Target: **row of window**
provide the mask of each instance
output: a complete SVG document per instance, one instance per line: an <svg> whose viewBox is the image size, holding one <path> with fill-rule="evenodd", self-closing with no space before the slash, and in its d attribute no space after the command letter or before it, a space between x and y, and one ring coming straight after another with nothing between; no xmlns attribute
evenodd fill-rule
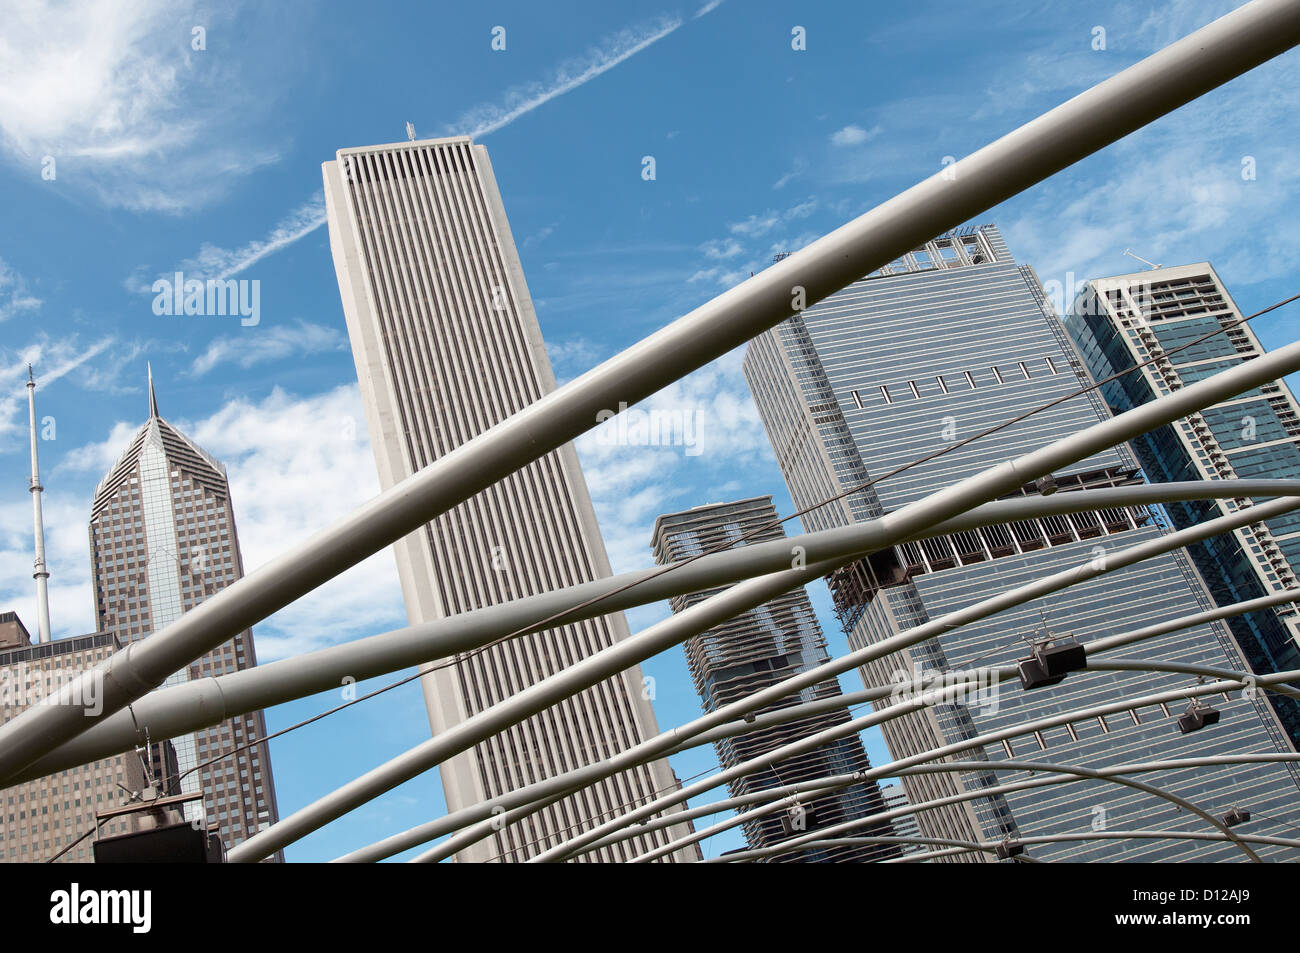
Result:
<svg viewBox="0 0 1300 953"><path fill-rule="evenodd" d="M1012 364L991 366L986 370L966 371L955 374L935 376L933 386L929 379L914 379L899 383L879 385L878 393L883 402L889 404L910 398L917 399L927 396L934 396L932 389L937 384L938 393L947 394L954 392L975 389L986 384L999 385L1021 380L1032 379L1045 370L1048 375L1060 374L1060 366L1050 357L1043 357L1041 366L1036 371L1030 366L1041 364L1037 358ZM850 394L857 408L862 410L865 406L862 390L851 390ZM872 399L869 391L866 399Z"/></svg>

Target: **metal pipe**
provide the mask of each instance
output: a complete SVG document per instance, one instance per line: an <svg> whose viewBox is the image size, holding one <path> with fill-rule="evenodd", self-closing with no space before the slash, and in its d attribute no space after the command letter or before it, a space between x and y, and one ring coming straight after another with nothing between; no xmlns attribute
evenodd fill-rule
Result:
<svg viewBox="0 0 1300 953"><path fill-rule="evenodd" d="M1124 778L1122 774L1169 770L1192 766L1209 766L1260 762L1258 758L1242 762L1247 756L1228 755L1150 763L1146 765L1124 765L1098 769L1038 762L1025 762L1012 760L957 762L929 765L910 773L954 772L967 771L1025 771L1066 775L1075 780L1100 780L1127 786L1153 794L1191 811L1206 820L1240 848L1253 862L1262 862L1258 856L1246 846L1244 839L1219 820L1188 801L1152 785ZM856 819L793 838L768 848L737 852L727 855L726 862L740 862L758 859L798 849L806 849L808 843L824 835L839 833L880 821L885 814L903 812L902 808L869 817ZM1269 761L1300 761L1300 753L1278 753L1267 757ZM968 792L977 797L997 792L1001 786L978 792ZM1300 841L1288 842L1285 846L1300 846ZM718 858L705 861L712 864L722 859Z"/></svg>
<svg viewBox="0 0 1300 953"><path fill-rule="evenodd" d="M1226 515L1140 544L1091 562L1059 572L993 596L824 664L778 684L803 687L851 667L876 659L943 633L954 627L984 618L1038 597L1062 590L1076 583L1103 575L1202 539L1300 507L1300 498L1286 497ZM677 792L654 799L634 813L633 821L654 814L658 808L684 800L705 788L698 782ZM777 749L789 756L810 750L831 739L823 732ZM773 686L725 708L692 724L776 693L778 686ZM598 839L596 832L608 833L619 825L612 820L567 844L571 848L581 841ZM733 768L716 777L726 780L749 772ZM556 847L542 856L557 857L563 847ZM1095 428L1088 428L1075 436L1082 436ZM1126 415L1121 415L1110 422L1121 421ZM675 618L685 618L691 609ZM906 513L906 507L893 515ZM710 599L693 608L707 605ZM814 737L823 740L810 743Z"/></svg>
<svg viewBox="0 0 1300 953"><path fill-rule="evenodd" d="M1096 831L1020 837L1015 839L1021 846L1085 840L1134 839L1224 841L1229 839L1216 832L1186 831L1131 830L1127 831ZM894 843L958 843L935 838L895 837L845 837L813 842L807 848L832 848L844 846L865 846ZM1300 840L1269 836L1238 834L1239 839L1249 844L1300 848ZM971 846L956 846L945 854L978 852L993 853L997 843L990 841ZM907 855L882 861L882 863L926 859L934 854Z"/></svg>
<svg viewBox="0 0 1300 953"><path fill-rule="evenodd" d="M468 652L572 606L583 607L546 624L548 628L680 594L712 589L750 577L787 568L797 550L811 563L871 550L883 537L873 521L744 547L707 556L666 572L636 571L384 633L240 671L197 679L153 692L15 774L7 783L18 783L129 750L144 743L179 736L248 713L351 683ZM1039 516L1195 499L1300 495L1300 480L1249 480L1245 481L1195 481L1086 490L1000 500L979 506L911 537L916 539ZM610 596L597 604L583 604L606 593Z"/></svg>
<svg viewBox="0 0 1300 953"><path fill-rule="evenodd" d="M1292 0L1254 0L1067 101L719 296L446 455L321 532L199 605L162 631L130 645L108 660L100 699L100 717L119 711L198 657L491 484L594 427L602 410L641 400L792 315L797 303L808 306L913 248L1299 43L1300 4ZM95 721L78 705L32 706L0 728L0 779L4 779L87 728ZM87 685L72 684L60 700L71 703ZM966 507L936 514L934 523Z"/></svg>
<svg viewBox="0 0 1300 953"><path fill-rule="evenodd" d="M725 706L682 727L630 748L619 759L662 754L691 736L727 722L864 663L918 643L960 625L967 624L1065 588L1083 580L1121 569L1140 561L1298 507L1300 498L1286 497L1223 516L1109 555L1105 561L1094 561L1062 571L992 597L786 679L748 697ZM364 792L384 790L432 766L437 738L403 754L361 778L331 795L350 800ZM687 638L716 626L714 607L723 607L720 600L733 599L773 576L748 581L698 604L619 645L625 652L644 638L658 641L659 627L674 623L667 636ZM569 790L572 778L598 775L590 768L583 768L539 783L546 796ZM457 813L480 812L482 820L495 807L508 810L521 805L514 791ZM653 816L659 806L686 800L700 788L692 784L689 794L660 796L638 810L633 821ZM408 847L425 841L414 838L438 827L436 821L380 842L386 850L398 842ZM313 819L339 807L336 801L327 807L308 806ZM1078 433L1066 441L1084 437L1092 431L1125 418L1126 414ZM572 683L571 668L538 685L556 682ZM619 826L608 821L589 835L593 840ZM512 699L474 717L483 720L516 700ZM807 569L810 579L824 572L824 563ZM771 598L759 593L757 605ZM906 514L909 506L890 516ZM536 690L537 685L516 698ZM690 633L681 637L683 627ZM461 724L471 725L475 718ZM1187 394L1188 388L1175 394Z"/></svg>
<svg viewBox="0 0 1300 953"><path fill-rule="evenodd" d="M1286 601L1273 597L1265 600L1255 600L1160 623L1154 626L1085 643L1091 669L1105 669L1183 672L1220 677L1254 678L1250 675L1178 663L1092 659L1093 655L1183 629ZM831 709L845 709L905 692L921 691L926 687L924 678L915 678L909 687L899 683L886 688L875 688L760 714L753 722L737 721L695 736L668 753L675 753L723 738L754 731ZM643 822L638 834L725 810L768 801L779 795L796 791L846 786L861 780L860 773L777 788L710 803L702 808L688 808L666 817ZM582 787L576 784L553 797L528 802L461 831L411 861L426 863L439 861ZM471 823L458 812L340 857L334 862L370 862L379 860ZM1016 666L978 669L966 674L961 684L979 686L990 680L1003 681L1017 677ZM1300 691L1285 684L1266 686L1266 690L1300 699ZM603 766L610 774L615 770L608 761ZM518 793L533 793L531 785Z"/></svg>
<svg viewBox="0 0 1300 953"><path fill-rule="evenodd" d="M850 775L840 775L794 785L766 789L753 794L711 802L706 809L693 809L672 815L673 823L740 807L763 804L765 809L749 811L745 815L719 822L704 831L689 835L675 849L697 840L704 840L753 818L790 804L792 795L815 789L821 794L860 782L866 776L860 772ZM1238 681L1247 686L1253 683L1255 675L1205 666L1145 660L1093 659L1092 655L1100 650L1094 642L1084 645L1089 655L1088 670L1182 673ZM1016 666L975 670L967 684L950 685L956 694L968 687L980 686L988 680L1006 681L1017 677ZM1264 690L1300 700L1300 690L1283 683L1261 686ZM638 828L638 834L666 826L664 819L656 819ZM413 860L423 862L441 859L433 850ZM1279 754L1280 760L1300 760L1300 755ZM924 773L924 768L904 769L899 774ZM990 788L972 795L978 797L999 792ZM644 856L649 859L659 856L659 849ZM903 710L883 721L909 713ZM604 840L589 847L605 846ZM944 804L957 802L944 799ZM439 845L438 852L446 846Z"/></svg>

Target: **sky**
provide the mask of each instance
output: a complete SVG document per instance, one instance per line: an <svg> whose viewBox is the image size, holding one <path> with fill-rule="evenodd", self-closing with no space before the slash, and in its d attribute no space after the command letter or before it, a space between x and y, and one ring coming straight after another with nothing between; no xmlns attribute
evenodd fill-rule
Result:
<svg viewBox="0 0 1300 953"><path fill-rule="evenodd" d="M341 148L404 140L407 121L421 138L467 134L487 145L557 377L567 381L745 278L975 149L1239 5L1218 0L873 5L847 2L400 3L374 0L360 7L292 0L275 4L8 0L0 31L0 515L0 603L35 629L25 367L35 365L54 637L94 630L87 526L91 493L147 416L146 363L151 361L162 415L227 464L245 568L252 570L379 492L325 228L320 166ZM978 217L1000 226L1017 260L1033 265L1058 302L1086 279L1142 269L1126 250L1161 265L1211 261L1246 314L1300 290L1300 163L1289 124L1300 102L1300 58L1292 51ZM771 493L782 515L793 510L741 372L737 350L661 392L649 404L698 415L698 447L627 447L586 435L577 444L615 572L652 565L649 536L656 515L704 503ZM282 817L428 737L423 701L412 684L270 743ZM253 629L262 662L405 625L392 553L383 551ZM437 772L429 772L289 847L288 860L326 860L444 813ZM181 270L186 277L257 281L257 318L155 314L153 281ZM680 648L646 662L662 728L700 714ZM340 703L329 693L267 711L272 732ZM1296 339L1296 311L1283 310L1254 323L1266 348ZM821 583L809 588L833 652L847 650ZM672 759L683 779L716 765L711 748ZM628 613L635 632L669 614L660 603ZM742 844L735 830L706 842L707 857ZM863 736L874 764L889 760L878 733ZM854 671L840 678L847 691L862 687Z"/></svg>

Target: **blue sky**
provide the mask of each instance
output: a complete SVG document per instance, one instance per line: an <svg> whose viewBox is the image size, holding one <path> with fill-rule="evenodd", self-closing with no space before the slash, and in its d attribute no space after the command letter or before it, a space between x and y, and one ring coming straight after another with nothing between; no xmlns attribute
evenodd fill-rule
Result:
<svg viewBox="0 0 1300 953"><path fill-rule="evenodd" d="M0 475L0 608L14 608L34 628L24 388L27 360L40 377L39 414L55 418L54 437L41 443L56 638L93 629L86 525L91 491L146 415L145 360L153 362L162 413L228 464L246 568L253 568L378 492L324 224L320 167L338 148L403 140L406 120L424 137L469 133L488 146L558 377L570 378L765 266L774 252L793 250L1092 84L1238 5L1231 2L944 4L926 1L885 9L853 2L529 3L206 4L139 2L126 11L95 2L9 1L0 42ZM1295 292L1300 250L1299 167L1290 123L1300 99L1300 60L1292 52L980 217L1000 224L1014 254L1059 287L1140 268L1124 249L1165 265L1210 259L1247 313ZM589 436L578 444L616 571L650 564L650 526L661 511L769 492L783 513L792 509L745 387L736 352L654 398L702 414L701 451L605 446ZM423 703L411 686L273 742L272 757L283 815L428 736ZM384 552L254 629L263 661L405 624L391 554ZM325 860L443 812L436 773L412 782L290 848L290 860ZM236 277L260 282L260 320L155 315L149 284L179 269L189 277ZM688 721L699 709L679 650L649 661L661 726ZM267 712L273 730L338 703L320 696ZM1266 347L1296 338L1292 311L1256 323ZM833 650L845 650L822 586L812 590ZM711 750L674 759L683 778L710 766ZM666 615L661 604L629 613L634 631ZM707 845L710 856L740 843L734 832ZM791 49L793 27L806 28L806 50ZM505 51L491 49L493 27L505 27ZM887 760L875 735L866 738L873 761ZM643 157L654 157L655 178L642 178Z"/></svg>

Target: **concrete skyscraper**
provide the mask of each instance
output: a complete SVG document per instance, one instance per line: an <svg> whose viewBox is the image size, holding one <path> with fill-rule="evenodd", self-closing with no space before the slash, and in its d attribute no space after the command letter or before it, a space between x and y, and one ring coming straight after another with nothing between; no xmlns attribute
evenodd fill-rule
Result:
<svg viewBox="0 0 1300 953"><path fill-rule="evenodd" d="M554 389L554 379L487 152L463 137L341 150L323 169L331 246L381 484L388 488ZM609 575L611 571L575 450L568 444L518 471L393 545L409 620L418 623ZM659 733L639 670L634 667L532 717L439 766L449 810L489 801L499 794L609 756ZM437 668L422 679L432 730L436 734L628 635L624 615L616 613L517 639L457 658L456 665ZM663 759L595 784L456 854L459 861L524 860L619 810L675 788L678 779ZM623 860L688 833L685 822L591 853L592 860ZM693 849L677 852L675 860L699 857Z"/></svg>
<svg viewBox="0 0 1300 953"><path fill-rule="evenodd" d="M189 610L244 575L225 467L160 416L151 374L149 384L149 417L95 491L89 527L93 572L95 609L100 628L117 633L125 641L136 641L162 629ZM266 736L264 716L260 710L171 740L175 750L174 765L165 745L154 745L151 766L152 777L167 794L203 793L209 828L218 830L227 849L279 819L267 745L254 742ZM166 681L167 685L253 667L257 663L251 631L246 630ZM242 749L209 765L204 763L236 748Z"/></svg>
<svg viewBox="0 0 1300 953"><path fill-rule="evenodd" d="M1249 323L1235 326L1173 354L1167 353L1240 320L1242 315L1211 264L1204 262L1094 280L1079 294L1064 322L1094 378L1101 380L1149 361L1153 363L1102 386L1101 392L1112 411L1119 413L1265 353ZM1300 478L1300 406L1285 381L1274 381L1256 390L1218 404L1134 440L1131 446L1151 481ZM1290 513L1187 547L1217 603L1228 604L1296 587L1300 563L1300 514ZM1300 668L1300 613L1294 603L1226 619L1254 672L1261 674ZM1251 505L1249 500L1209 500L1166 504L1171 521L1180 529ZM1300 745L1300 701L1271 693L1269 698L1294 745Z"/></svg>
<svg viewBox="0 0 1300 953"><path fill-rule="evenodd" d="M0 790L0 863L44 863L70 847L58 860L65 863L91 863L92 839L77 840L96 826L97 815L122 806L145 785L141 759L133 752L125 752ZM35 644L14 612L0 613L0 725L102 663L122 646L113 633L105 632ZM128 833L131 829L131 817L120 816L106 820L99 828L99 837ZM93 710L95 698L82 700Z"/></svg>
<svg viewBox="0 0 1300 953"><path fill-rule="evenodd" d="M750 342L744 368L795 505L801 510L1090 382L1031 268L1017 265L995 227L983 226L946 234L831 296ZM843 627L857 649L1002 591L1155 538L1166 532L1144 507L1130 507L1016 522L893 547L836 572L828 580ZM1089 640L1213 608L1208 591L1185 554L1177 550L939 636L864 667L868 685L887 686L913 674L1009 665L1029 654L1024 640L1043 633ZM1222 722L1194 735L1180 735L1170 706L1150 706L1119 717L1091 718L974 749L962 759L1027 759L1094 767L1196 755L1288 751L1287 739L1267 702L1238 696L1213 699ZM916 816L926 836L983 840L1125 828L1179 828L1187 820L1135 793L1089 783L981 797ZM976 703L935 706L883 725L886 741L897 758L1022 724L1036 717L1190 685L1190 676L1138 672L1076 673L1055 687L1023 691L1013 683ZM965 445L802 517L809 530L842 525L896 510L938 489L1104 419L1108 411L1095 392L1068 400L990 437ZM1237 805L1256 812L1247 832L1284 835L1300 818L1296 767L1279 764L1186 769L1143 776L1220 814ZM1224 843L1139 839L1103 842L1083 840L1035 847L1045 860L1218 860L1240 856ZM1171 661L1242 671L1246 666L1226 626L1214 622L1125 648L1126 659ZM1062 492L1138 481L1138 463L1123 445L1079 462L1055 475ZM906 776L902 781L911 804L1023 778L1006 771Z"/></svg>
<svg viewBox="0 0 1300 953"><path fill-rule="evenodd" d="M806 591L798 588L683 643L691 674L706 714L829 660L826 644ZM652 546L657 564L666 564L720 548L784 538L770 495L725 503L701 505L690 510L660 516L655 523ZM787 838L885 810L876 781L867 780L822 796L806 798L794 814L772 813L742 824L750 849L768 848ZM776 763L728 784L733 797L818 778L867 770L869 765L860 737L854 735L829 742L810 752ZM784 745L851 720L846 706L715 742L720 764L728 769ZM777 855L777 860L815 862L861 862L899 854L894 847L847 846ZM802 703L840 698L839 680L831 679L752 712L756 715ZM709 590L670 598L674 612L682 611L721 591ZM890 836L894 832L887 822L861 832L875 836Z"/></svg>

